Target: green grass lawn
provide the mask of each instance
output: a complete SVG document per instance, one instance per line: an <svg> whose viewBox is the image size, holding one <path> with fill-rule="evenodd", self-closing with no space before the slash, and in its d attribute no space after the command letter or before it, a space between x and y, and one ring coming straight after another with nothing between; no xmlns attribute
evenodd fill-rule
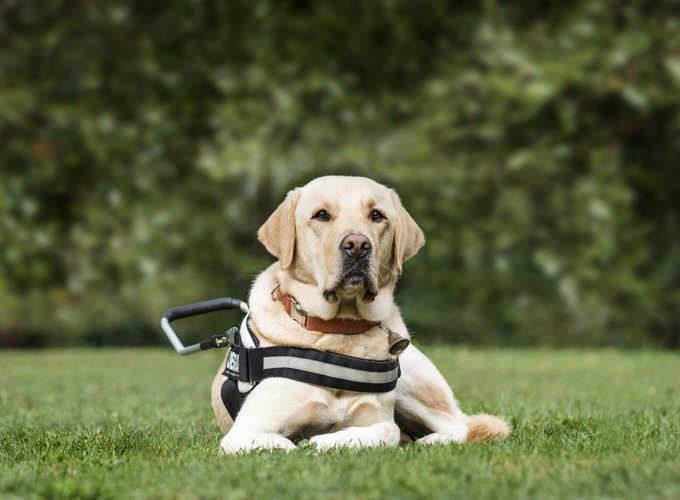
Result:
<svg viewBox="0 0 680 500"><path fill-rule="evenodd" d="M63 350L28 352L0 352L0 498L258 498L655 498L680 499L680 358L677 354L604 350L471 350L459 347L442 346L425 349L452 384L464 411L483 411L506 416L516 430L506 442L423 448L411 445L395 449L332 452L316 455L307 447L291 453L261 452L229 458L217 454L221 436L213 423L208 389L222 353L211 352L183 358L169 350Z"/></svg>

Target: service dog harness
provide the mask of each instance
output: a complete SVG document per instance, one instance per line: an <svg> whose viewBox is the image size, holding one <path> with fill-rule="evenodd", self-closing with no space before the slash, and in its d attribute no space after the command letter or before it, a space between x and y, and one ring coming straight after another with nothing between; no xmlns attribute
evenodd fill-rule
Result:
<svg viewBox="0 0 680 500"><path fill-rule="evenodd" d="M260 347L258 339L248 325L249 314L245 316L239 328L233 327L219 342L231 345L223 375L226 377L221 389L221 398L232 419L236 419L245 399L262 379L280 377L334 389L370 393L384 393L395 389L400 372L398 359L381 361L363 359L330 352L282 346ZM390 354L397 355L408 346L409 341L376 322L343 319L325 320L308 315L291 296L280 294L279 299L291 317L305 328L326 333L349 334L364 333L374 327L382 327L389 334Z"/></svg>

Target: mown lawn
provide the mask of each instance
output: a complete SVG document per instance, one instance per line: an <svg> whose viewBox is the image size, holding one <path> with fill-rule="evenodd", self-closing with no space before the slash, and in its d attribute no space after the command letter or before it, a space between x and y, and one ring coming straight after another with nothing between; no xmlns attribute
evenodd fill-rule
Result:
<svg viewBox="0 0 680 500"><path fill-rule="evenodd" d="M507 416L516 430L507 442L426 448L411 445L395 449L332 452L316 456L308 447L289 454L264 452L229 458L217 453L220 435L213 423L208 390L221 353L213 352L182 358L169 349L139 350L62 350L27 352L0 351L0 497L5 498L377 498L680 498L680 358L677 354L604 350L472 350L448 345L425 348L454 387L465 411L485 411Z"/></svg>

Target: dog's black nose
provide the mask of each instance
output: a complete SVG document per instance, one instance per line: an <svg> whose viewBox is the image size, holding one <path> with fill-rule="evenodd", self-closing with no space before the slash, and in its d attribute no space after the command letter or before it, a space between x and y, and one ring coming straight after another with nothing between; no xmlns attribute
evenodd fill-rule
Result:
<svg viewBox="0 0 680 500"><path fill-rule="evenodd" d="M350 234L344 237L340 245L341 250L349 257L357 259L366 257L372 251L372 246L367 237L361 234Z"/></svg>

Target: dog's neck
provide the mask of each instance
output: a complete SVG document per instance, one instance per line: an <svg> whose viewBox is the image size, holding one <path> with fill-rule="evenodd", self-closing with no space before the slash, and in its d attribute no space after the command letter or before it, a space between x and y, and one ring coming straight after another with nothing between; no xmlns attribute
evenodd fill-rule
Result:
<svg viewBox="0 0 680 500"><path fill-rule="evenodd" d="M337 297L337 300L329 301L324 297L322 292L316 284L303 282L291 276L288 272L280 270L276 275L277 292L293 296L303 309L309 314L324 320L330 320L342 318L378 322L384 321L392 312L394 307L392 296L394 288L394 282L378 290L373 301L367 302L356 296L351 298Z"/></svg>
<svg viewBox="0 0 680 500"><path fill-rule="evenodd" d="M285 293L279 292L278 288L273 291L272 296L281 302L289 316L301 326L307 330L331 334L339 334L348 335L365 333L374 328L380 326L380 322L371 321L360 319L337 318L328 320L325 320L309 314L302 307L295 298Z"/></svg>
<svg viewBox="0 0 680 500"><path fill-rule="evenodd" d="M320 317L315 300L324 304L322 294L315 285L300 286L296 281L288 282L285 277L286 272L281 270L279 263L275 263L257 277L253 284L249 296L250 315L249 324L264 347L277 346L288 346L340 353L360 358L382 360L389 352L389 337L382 328L374 328L362 335L336 335L307 330L289 317L280 301L272 297L272 291L279 283L281 289L296 297L309 313ZM403 335L406 331L396 306L391 300L384 300L387 304L381 316L367 317L363 318L372 321L380 322L382 327L396 331ZM334 311L327 319L336 318ZM392 297L386 292L386 298Z"/></svg>

